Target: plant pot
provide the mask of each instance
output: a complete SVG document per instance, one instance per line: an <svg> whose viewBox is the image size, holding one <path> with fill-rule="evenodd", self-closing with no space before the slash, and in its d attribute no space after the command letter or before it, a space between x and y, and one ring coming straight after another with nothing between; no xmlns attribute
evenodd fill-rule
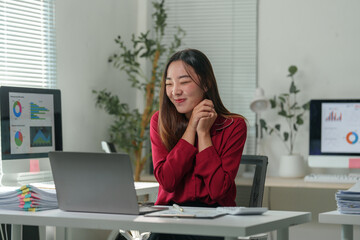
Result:
<svg viewBox="0 0 360 240"><path fill-rule="evenodd" d="M295 154L297 155L286 155L282 156L280 160L279 171L279 175L280 177L291 178L297 178L304 177L305 175L305 165L303 157L301 155Z"/></svg>

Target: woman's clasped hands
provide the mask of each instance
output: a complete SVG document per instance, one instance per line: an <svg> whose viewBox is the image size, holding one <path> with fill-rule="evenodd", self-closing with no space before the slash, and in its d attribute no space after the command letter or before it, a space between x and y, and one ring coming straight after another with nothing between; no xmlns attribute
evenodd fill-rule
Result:
<svg viewBox="0 0 360 240"><path fill-rule="evenodd" d="M195 130L198 135L202 134L206 134L210 133L210 130L217 117L217 114L214 108L213 102L209 99L205 99L199 103L193 110L190 118L188 127L194 128L192 129Z"/></svg>

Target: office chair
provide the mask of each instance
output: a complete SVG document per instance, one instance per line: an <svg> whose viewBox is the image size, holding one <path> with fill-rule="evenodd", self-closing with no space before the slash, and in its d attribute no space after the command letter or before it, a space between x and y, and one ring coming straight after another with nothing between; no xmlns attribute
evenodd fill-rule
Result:
<svg viewBox="0 0 360 240"><path fill-rule="evenodd" d="M268 162L268 156L252 155L243 155L241 159L240 166L249 165L255 168L252 185L250 188L250 194L246 197L241 195L243 192L245 196L247 191L238 191L237 196L237 204L241 206L254 207L262 207L265 184L266 175ZM248 239L255 240L260 240L267 239L268 235L267 233L244 237L240 237L237 239L242 240ZM243 200L241 203L241 199Z"/></svg>
<svg viewBox="0 0 360 240"><path fill-rule="evenodd" d="M255 170L253 178L253 183L252 183L250 195L248 204L245 205L248 207L262 207L262 203L263 199L265 183L267 169L268 161L268 157L266 156L254 155L243 155L241 159L240 167L242 165L247 165L254 166Z"/></svg>
<svg viewBox="0 0 360 240"><path fill-rule="evenodd" d="M105 141L101 141L102 150L107 153L116 153L117 151L115 146L114 143L109 142Z"/></svg>

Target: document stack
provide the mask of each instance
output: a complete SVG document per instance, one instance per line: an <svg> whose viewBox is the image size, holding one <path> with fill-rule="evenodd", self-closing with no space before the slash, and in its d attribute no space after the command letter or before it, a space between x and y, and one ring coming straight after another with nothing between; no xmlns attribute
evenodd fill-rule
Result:
<svg viewBox="0 0 360 240"><path fill-rule="evenodd" d="M360 182L358 182L348 190L341 190L336 193L336 198L338 210L340 213L347 214L360 214Z"/></svg>
<svg viewBox="0 0 360 240"><path fill-rule="evenodd" d="M57 196L56 195L55 187L50 185L46 185L36 184L36 186L32 185L25 185L19 188L17 187L0 187L0 209L14 210L29 211L37 211L53 209L58 208Z"/></svg>

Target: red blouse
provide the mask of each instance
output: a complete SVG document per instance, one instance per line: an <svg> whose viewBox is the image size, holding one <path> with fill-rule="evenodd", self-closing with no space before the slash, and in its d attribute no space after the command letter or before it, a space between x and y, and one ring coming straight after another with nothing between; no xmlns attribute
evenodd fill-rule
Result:
<svg viewBox="0 0 360 240"><path fill-rule="evenodd" d="M208 147L199 153L197 148L181 138L172 150L169 153L161 140L158 130L158 120L159 112L156 112L152 117L150 124L150 135L152 147L152 154L155 177L159 183L159 190L156 204L163 205L173 202L179 203L199 201L208 204L218 204L222 206L235 206L236 189L235 180L240 162L247 133L247 128L244 119L240 118L226 118L218 116L210 131L213 146Z"/></svg>

